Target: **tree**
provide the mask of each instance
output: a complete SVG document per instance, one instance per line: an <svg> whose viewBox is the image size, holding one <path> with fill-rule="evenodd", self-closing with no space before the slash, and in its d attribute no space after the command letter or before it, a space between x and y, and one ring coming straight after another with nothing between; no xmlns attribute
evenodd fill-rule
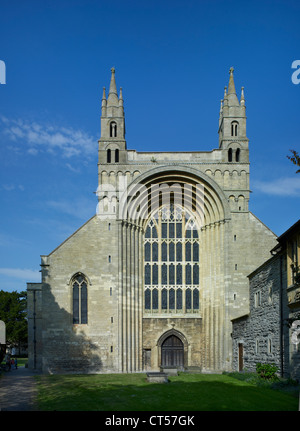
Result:
<svg viewBox="0 0 300 431"><path fill-rule="evenodd" d="M292 163L296 165L296 166L300 166L300 156L299 156L297 151L293 150L290 150L290 151L292 154L292 156L287 156L288 159L292 161ZM300 169L299 168L296 172L296 173L300 173Z"/></svg>
<svg viewBox="0 0 300 431"><path fill-rule="evenodd" d="M4 321L6 328L6 343L7 347L18 346L20 350L21 343L27 344L27 293L26 291L19 292L15 291L11 292L0 290L0 320Z"/></svg>

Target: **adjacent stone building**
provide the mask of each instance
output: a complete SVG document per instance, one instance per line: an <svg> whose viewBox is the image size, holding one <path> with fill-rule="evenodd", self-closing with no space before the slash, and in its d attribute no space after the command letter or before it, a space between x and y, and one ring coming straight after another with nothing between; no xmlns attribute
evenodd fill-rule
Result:
<svg viewBox="0 0 300 431"><path fill-rule="evenodd" d="M278 243L271 251L272 257L265 262L249 275L249 293L250 299L248 313L233 320L233 369L241 371L243 370L254 371L258 362L278 365L279 375L300 380L300 272L299 264L300 248L300 220L277 239Z"/></svg>
<svg viewBox="0 0 300 431"><path fill-rule="evenodd" d="M128 149L125 137L125 119L122 89L118 95L115 78L115 70L111 69L111 80L108 94L103 90L101 121L101 137L98 143L98 204L96 214L52 252L41 257L41 283L28 283L29 365L46 373L71 372L135 372L145 370L157 370L161 367L198 368L205 372L218 372L232 369L232 320L247 313L249 308L248 275L269 258L271 249L276 245L276 236L249 211L249 143L246 133L246 110L243 87L239 101L237 96L231 67L229 79L220 108L218 128L219 141L216 149L203 150L204 143L199 140L199 151L189 152L187 142L182 152L139 152Z"/></svg>

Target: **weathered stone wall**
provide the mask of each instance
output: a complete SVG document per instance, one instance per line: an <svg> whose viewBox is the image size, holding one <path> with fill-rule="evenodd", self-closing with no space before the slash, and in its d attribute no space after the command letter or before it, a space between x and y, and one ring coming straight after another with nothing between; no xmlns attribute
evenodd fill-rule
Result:
<svg viewBox="0 0 300 431"><path fill-rule="evenodd" d="M287 332L287 336L290 341L288 344L288 340L284 341L289 354L289 364L285 363L287 369L288 364L289 366L288 371L291 378L296 379L300 382L300 352L299 331L299 323L297 329L292 327ZM293 312L289 314L289 318L291 318L294 320L300 321L300 310L299 308ZM292 337L295 330L298 335L298 344L292 341Z"/></svg>
<svg viewBox="0 0 300 431"><path fill-rule="evenodd" d="M282 308L281 288L282 282L282 257L278 255L270 259L250 276L250 314L234 321L232 337L233 341L233 369L238 371L238 343L243 344L244 358L243 356L244 369L250 371L255 371L257 362L268 363L275 363L281 371L282 356L281 321L280 317Z"/></svg>
<svg viewBox="0 0 300 431"><path fill-rule="evenodd" d="M202 367L201 342L201 328L202 324L200 316L193 318L191 317L187 318L169 318L143 318L143 349L150 350L151 352L151 368L154 370L158 370L160 366L160 348L159 339L166 334L173 333L178 336L181 336L184 346L184 367L195 366Z"/></svg>
<svg viewBox="0 0 300 431"><path fill-rule="evenodd" d="M43 313L42 328L43 350L43 372L77 371L87 372L118 371L118 271L118 230L117 225L111 222L109 230L107 221L100 221L95 216L48 256L43 256L42 261L42 305ZM84 274L88 281L88 324L73 325L72 306L72 291L71 278L78 272Z"/></svg>

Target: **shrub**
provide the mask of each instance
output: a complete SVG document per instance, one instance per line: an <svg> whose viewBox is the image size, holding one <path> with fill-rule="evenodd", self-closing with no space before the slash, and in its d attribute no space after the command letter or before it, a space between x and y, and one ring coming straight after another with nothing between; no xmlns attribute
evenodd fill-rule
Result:
<svg viewBox="0 0 300 431"><path fill-rule="evenodd" d="M256 365L256 371L259 376L260 377L265 380L274 380L278 379L277 375L276 374L278 370L278 368L274 363L270 364L266 364L258 363Z"/></svg>

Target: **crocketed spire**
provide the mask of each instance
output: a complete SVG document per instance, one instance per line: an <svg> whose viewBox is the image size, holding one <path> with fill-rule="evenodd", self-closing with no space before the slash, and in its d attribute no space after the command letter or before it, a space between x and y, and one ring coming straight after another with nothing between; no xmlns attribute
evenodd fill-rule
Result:
<svg viewBox="0 0 300 431"><path fill-rule="evenodd" d="M118 104L119 104L117 91L115 77L115 69L113 66L111 69L111 78L109 92L107 100L107 106L118 106Z"/></svg>
<svg viewBox="0 0 300 431"><path fill-rule="evenodd" d="M232 66L229 71L230 75L228 88L227 95L228 102L228 106L239 106L239 102L237 97L235 87L233 75L234 68Z"/></svg>

